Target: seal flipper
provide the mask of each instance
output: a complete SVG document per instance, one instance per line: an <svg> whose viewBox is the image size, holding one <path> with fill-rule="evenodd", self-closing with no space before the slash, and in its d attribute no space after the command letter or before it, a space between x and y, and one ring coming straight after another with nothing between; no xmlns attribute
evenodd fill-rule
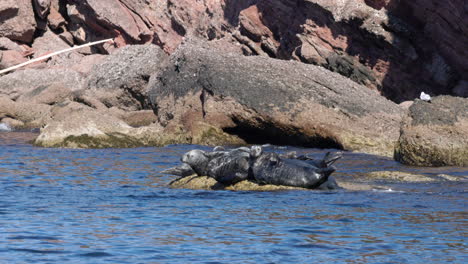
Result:
<svg viewBox="0 0 468 264"><path fill-rule="evenodd" d="M183 163L182 165L174 167L162 171L159 173L168 174L184 177L186 177L195 174L195 172L189 164Z"/></svg>
<svg viewBox="0 0 468 264"><path fill-rule="evenodd" d="M331 174L336 171L336 168L332 166L331 166L327 168L319 168L316 172L321 175L320 179L311 187L313 188L317 188L328 180Z"/></svg>

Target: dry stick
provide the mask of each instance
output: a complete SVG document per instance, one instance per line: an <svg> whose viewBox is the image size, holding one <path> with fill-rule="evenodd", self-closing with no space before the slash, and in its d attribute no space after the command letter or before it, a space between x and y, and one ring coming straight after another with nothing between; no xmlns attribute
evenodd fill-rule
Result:
<svg viewBox="0 0 468 264"><path fill-rule="evenodd" d="M90 46L110 41L113 41L113 39L105 39L107 40L103 40L89 43L78 46L76 46L63 50L59 51L33 59L15 66L10 67L6 69L0 71L0 75L7 72L14 70L29 64L46 59L59 54L74 50L81 48Z"/></svg>

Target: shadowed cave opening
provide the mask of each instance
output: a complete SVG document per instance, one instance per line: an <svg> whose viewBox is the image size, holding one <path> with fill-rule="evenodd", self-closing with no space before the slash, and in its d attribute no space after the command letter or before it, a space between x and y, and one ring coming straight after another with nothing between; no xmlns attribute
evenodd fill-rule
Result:
<svg viewBox="0 0 468 264"><path fill-rule="evenodd" d="M343 146L333 138L316 136L314 137L305 135L297 129L289 127L285 128L279 127L267 122L264 122L259 125L255 126L241 122L235 120L236 126L222 129L223 131L229 134L237 136L247 142L245 143L258 145L269 144L283 146L298 146L308 148L319 148L326 149L330 148L343 150Z"/></svg>

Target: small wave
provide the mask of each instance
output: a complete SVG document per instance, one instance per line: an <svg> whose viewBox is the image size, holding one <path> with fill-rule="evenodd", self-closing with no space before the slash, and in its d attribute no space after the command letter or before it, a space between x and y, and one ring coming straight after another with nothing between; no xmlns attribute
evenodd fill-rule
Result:
<svg viewBox="0 0 468 264"><path fill-rule="evenodd" d="M2 131L9 132L7 131L12 131L12 129L8 124L4 123L0 123L0 132Z"/></svg>
<svg viewBox="0 0 468 264"><path fill-rule="evenodd" d="M104 252L90 252L88 253L81 254L78 256L87 257L109 257L114 255Z"/></svg>
<svg viewBox="0 0 468 264"><path fill-rule="evenodd" d="M58 238L50 236L12 236L14 237L10 237L7 239L14 240L59 240Z"/></svg>
<svg viewBox="0 0 468 264"><path fill-rule="evenodd" d="M56 250L38 250L34 249L20 248L11 248L8 250L14 251L25 252L29 253L42 254L62 254L67 253L66 251Z"/></svg>

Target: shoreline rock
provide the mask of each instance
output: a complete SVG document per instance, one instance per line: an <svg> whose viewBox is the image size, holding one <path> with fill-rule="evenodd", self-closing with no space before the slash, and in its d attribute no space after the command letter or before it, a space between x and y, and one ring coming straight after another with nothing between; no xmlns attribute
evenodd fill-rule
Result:
<svg viewBox="0 0 468 264"><path fill-rule="evenodd" d="M402 123L401 134L395 149L394 159L408 165L423 166L468 166L468 99L459 97L443 96L433 97L431 102L426 102L418 99L409 109L409 111Z"/></svg>
<svg viewBox="0 0 468 264"><path fill-rule="evenodd" d="M163 127L180 126L189 134L196 133L195 123L202 122L219 128L229 134L237 136L249 143L269 143L283 145L298 145L308 147L325 147L359 151L388 156L392 156L394 144L398 137L398 128L403 111L398 105L363 87L337 74L320 67L292 61L286 61L257 56L240 56L230 53L226 53L193 41L181 46L171 57L170 62L151 78L148 86L151 104Z"/></svg>
<svg viewBox="0 0 468 264"><path fill-rule="evenodd" d="M240 191L294 191L292 190L301 191L322 191L315 189L310 189L288 186L266 185L262 185L246 180L235 184L231 186L225 186L212 178L201 176L193 175L187 177L176 179L169 184L170 188L180 189L203 190L211 190L215 191L217 190ZM340 181L339 186L345 190L350 191L360 191L383 190L387 190L391 188L383 185L370 184L346 181ZM331 191L339 191L339 189Z"/></svg>

